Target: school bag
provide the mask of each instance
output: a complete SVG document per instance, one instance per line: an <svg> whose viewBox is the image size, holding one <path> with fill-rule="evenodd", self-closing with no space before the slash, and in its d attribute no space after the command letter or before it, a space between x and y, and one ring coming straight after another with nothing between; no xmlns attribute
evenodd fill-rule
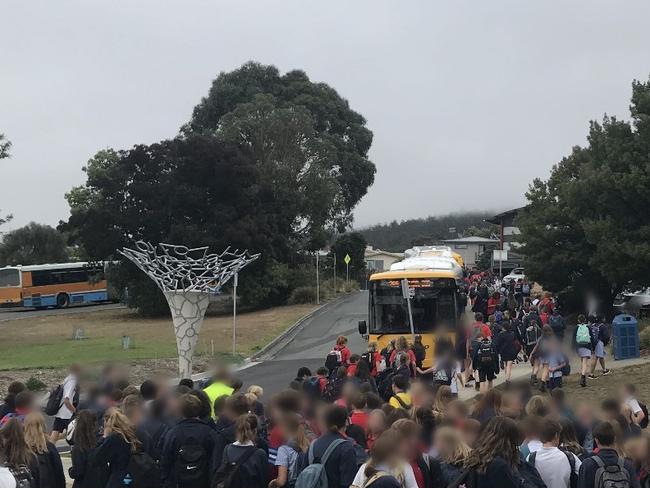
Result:
<svg viewBox="0 0 650 488"><path fill-rule="evenodd" d="M14 478L16 484L16 488L36 488L36 482L33 477L28 467L23 465L21 465L16 467L6 466Z"/></svg>
<svg viewBox="0 0 650 488"><path fill-rule="evenodd" d="M320 378L316 376L317 377L312 377L308 378L304 381L302 386L305 393L309 398L313 399L317 399L321 397L320 384Z"/></svg>
<svg viewBox="0 0 650 488"><path fill-rule="evenodd" d="M450 386L452 381L452 367L449 365L441 365L436 371L434 375L434 383L441 385L445 385Z"/></svg>
<svg viewBox="0 0 650 488"><path fill-rule="evenodd" d="M529 294L530 292L530 285L526 283L523 283L521 289L523 294Z"/></svg>
<svg viewBox="0 0 650 488"><path fill-rule="evenodd" d="M298 445L294 442L290 442L286 445L296 453L296 460L289 473L287 477L287 483L289 488L294 488L298 477L303 470L309 465L309 460L308 453L303 452Z"/></svg>
<svg viewBox="0 0 650 488"><path fill-rule="evenodd" d="M595 476L594 488L629 488L631 485L630 475L624 466L624 460L619 457L617 463L613 465L606 466L603 461L599 456L593 456L594 461L597 463L598 467Z"/></svg>
<svg viewBox="0 0 650 488"><path fill-rule="evenodd" d="M64 385L60 384L52 390L49 395L48 400L44 409L44 413L49 416L53 416L57 414L59 410L63 403L63 386Z"/></svg>
<svg viewBox="0 0 650 488"><path fill-rule="evenodd" d="M549 324L550 326L553 330L556 336L561 336L564 330L564 323L563 319L560 315L556 315L552 314L549 318Z"/></svg>
<svg viewBox="0 0 650 488"><path fill-rule="evenodd" d="M644 414L644 419L640 422L639 426L643 429L647 428L649 424L649 414L647 405L643 403L639 402L639 405Z"/></svg>
<svg viewBox="0 0 650 488"><path fill-rule="evenodd" d="M330 374L334 374L336 370L342 363L342 355L340 349L334 348L326 355L325 367L329 370Z"/></svg>
<svg viewBox="0 0 650 488"><path fill-rule="evenodd" d="M560 370L562 374L563 377L569 376L571 373L571 367L569 358L564 353L563 356L563 361L564 365Z"/></svg>
<svg viewBox="0 0 650 488"><path fill-rule="evenodd" d="M339 398L343 382L343 379L333 376L328 382L322 395L323 400L327 402L331 403Z"/></svg>
<svg viewBox="0 0 650 488"><path fill-rule="evenodd" d="M372 360L374 353L368 352L366 352L361 355L360 360L365 362L368 366L369 370L372 371L373 367Z"/></svg>
<svg viewBox="0 0 650 488"><path fill-rule="evenodd" d="M494 363L494 353L492 345L489 341L482 341L479 346L477 355L479 367L484 366L492 366Z"/></svg>
<svg viewBox="0 0 650 488"><path fill-rule="evenodd" d="M534 346L538 341L539 337L538 333L538 329L535 325L530 325L526 328L525 333L525 341L527 346Z"/></svg>
<svg viewBox="0 0 650 488"><path fill-rule="evenodd" d="M220 470L219 476L219 481L216 483L215 488L239 488L257 486L259 482L256 478L255 473L245 464L257 451L256 447L252 446L247 448L236 462L227 462L224 470ZM229 449L232 449L232 446L227 446L224 452L227 460L228 458ZM188 487L209 486L205 484L188 485Z"/></svg>
<svg viewBox="0 0 650 488"><path fill-rule="evenodd" d="M175 468L176 479L178 488L191 488L195 486L207 486L209 475L209 461L208 456L205 450L201 445L191 443L192 439L188 439L190 442L181 445L177 452L174 470Z"/></svg>
<svg viewBox="0 0 650 488"><path fill-rule="evenodd" d="M581 323L583 324L578 324L576 331L576 342L578 346L585 347L591 347L591 336L588 324Z"/></svg>
<svg viewBox="0 0 650 488"><path fill-rule="evenodd" d="M573 454L569 452L562 450L566 457L569 463L570 469L570 488L577 488L578 484L578 476L575 470L575 459ZM535 467L536 452L534 452L529 455L528 459L528 463Z"/></svg>
<svg viewBox="0 0 650 488"><path fill-rule="evenodd" d="M313 451L314 447L314 443L311 444L308 453L308 457L309 465L302 470L297 479L295 484L295 488L328 488L328 481L325 467L330 456L339 445L340 445L347 441L343 439L335 439L328 447L321 458L320 463L314 463L314 455Z"/></svg>
<svg viewBox="0 0 650 488"><path fill-rule="evenodd" d="M155 488L161 486L161 475L158 466L152 457L143 451L132 454L128 465L127 472L123 481L124 486L142 488Z"/></svg>

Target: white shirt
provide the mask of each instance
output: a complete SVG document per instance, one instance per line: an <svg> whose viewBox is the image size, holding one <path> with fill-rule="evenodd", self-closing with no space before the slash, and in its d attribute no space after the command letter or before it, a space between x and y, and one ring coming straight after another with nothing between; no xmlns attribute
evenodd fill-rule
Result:
<svg viewBox="0 0 650 488"><path fill-rule="evenodd" d="M544 482L548 488L570 488L570 464L565 453L556 447L542 447L536 451L535 458L535 466ZM574 459L574 464L575 472L577 475L582 462L573 454L569 453Z"/></svg>
<svg viewBox="0 0 650 488"><path fill-rule="evenodd" d="M392 473L400 482L403 480L402 488L418 488L417 482L412 467L407 463L403 463L401 470L403 472L399 473L392 471ZM367 481L365 474L365 470L367 463L364 463L359 469L352 484L354 486L363 487L365 482ZM389 472L389 469L382 469L380 465L378 470Z"/></svg>
<svg viewBox="0 0 650 488"><path fill-rule="evenodd" d="M625 403L635 415L642 411L642 409L640 406L639 402L633 397L629 397L625 402Z"/></svg>
<svg viewBox="0 0 650 488"><path fill-rule="evenodd" d="M455 366L456 367L452 369L451 374L451 380L450 389L452 394L458 394L458 375L461 371L461 367L460 362L457 362Z"/></svg>
<svg viewBox="0 0 650 488"><path fill-rule="evenodd" d="M71 404L74 398L77 386L77 380L74 375L70 374L64 380L62 384L63 388L63 399L68 398ZM66 405L64 401L55 416L56 418L65 419L72 419L73 413Z"/></svg>
<svg viewBox="0 0 650 488"><path fill-rule="evenodd" d="M542 441L536 440L532 440L527 443L527 446L530 453L536 452L541 449L542 449L543 445Z"/></svg>
<svg viewBox="0 0 650 488"><path fill-rule="evenodd" d="M11 473L8 468L4 467L0 467L0 488L16 488L16 482L14 477Z"/></svg>

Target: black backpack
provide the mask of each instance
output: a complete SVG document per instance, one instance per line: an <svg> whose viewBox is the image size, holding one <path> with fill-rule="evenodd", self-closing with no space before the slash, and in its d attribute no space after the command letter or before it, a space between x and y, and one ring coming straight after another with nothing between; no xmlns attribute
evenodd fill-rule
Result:
<svg viewBox="0 0 650 488"><path fill-rule="evenodd" d="M525 335L525 342L527 346L530 346L535 345L538 341L539 337L538 333L538 329L536 326L530 325L526 328Z"/></svg>
<svg viewBox="0 0 650 488"><path fill-rule="evenodd" d="M325 361L325 367L329 370L330 374L335 374L337 369L342 363L342 356L340 350L333 348L328 354Z"/></svg>
<svg viewBox="0 0 650 488"><path fill-rule="evenodd" d="M44 409L44 413L49 416L55 416L58 412L63 403L63 386L64 385L60 384L51 391L46 405Z"/></svg>
<svg viewBox="0 0 650 488"><path fill-rule="evenodd" d="M36 480L35 481L31 472L27 466L21 465L16 467L6 466L14 478L16 484L16 488L37 488Z"/></svg>
<svg viewBox="0 0 650 488"><path fill-rule="evenodd" d="M365 352L367 353L362 354L360 360L365 362L368 366L368 367L371 372L373 368L372 359L374 353L369 352Z"/></svg>
<svg viewBox="0 0 650 488"><path fill-rule="evenodd" d="M123 484L132 488L155 488L161 486L161 474L158 465L150 455L142 451L130 455L131 457Z"/></svg>
<svg viewBox="0 0 650 488"><path fill-rule="evenodd" d="M307 396L311 399L318 399L321 397L320 384L320 379L317 377L310 377L305 380L302 385L303 390Z"/></svg>
<svg viewBox="0 0 650 488"><path fill-rule="evenodd" d="M188 443L181 446L177 452L175 466L176 479L178 488L193 488L197 486L207 486L209 478L209 461L208 456L202 445Z"/></svg>
<svg viewBox="0 0 650 488"><path fill-rule="evenodd" d="M479 366L490 366L494 364L494 352L491 343L488 341L482 341L479 346L477 355L478 361Z"/></svg>
<svg viewBox="0 0 650 488"><path fill-rule="evenodd" d="M224 468L219 470L217 483L214 488L240 488L257 486L260 480L257 480L255 475L246 463L257 451L256 447L252 446L247 448L236 462L226 461ZM228 460L229 449L232 449L232 446L227 446L224 453L226 460ZM195 486L204 486L202 485L192 485L192 488Z"/></svg>
<svg viewBox="0 0 650 488"><path fill-rule="evenodd" d="M335 376L332 376L329 380L322 395L323 400L331 403L339 398L343 382L343 379Z"/></svg>

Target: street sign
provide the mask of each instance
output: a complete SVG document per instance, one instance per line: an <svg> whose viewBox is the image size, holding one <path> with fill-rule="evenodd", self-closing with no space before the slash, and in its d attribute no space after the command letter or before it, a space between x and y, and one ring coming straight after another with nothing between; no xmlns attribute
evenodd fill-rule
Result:
<svg viewBox="0 0 650 488"><path fill-rule="evenodd" d="M449 227L449 233L452 234L456 232L456 228L454 227Z"/></svg>
<svg viewBox="0 0 650 488"><path fill-rule="evenodd" d="M349 254L346 254L344 258L344 261L347 266L351 261L351 258Z"/></svg>
<svg viewBox="0 0 650 488"><path fill-rule="evenodd" d="M508 251L506 250L493 250L493 260L496 261L500 262L507 261L508 259Z"/></svg>

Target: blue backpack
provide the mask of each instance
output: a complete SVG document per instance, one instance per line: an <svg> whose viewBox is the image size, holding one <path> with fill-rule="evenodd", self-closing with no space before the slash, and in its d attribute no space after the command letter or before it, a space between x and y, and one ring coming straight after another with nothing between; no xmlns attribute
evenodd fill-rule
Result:
<svg viewBox="0 0 650 488"><path fill-rule="evenodd" d="M336 439L330 444L321 458L320 463L314 464L314 455L313 451L314 443L311 443L308 454L309 465L303 469L296 479L295 488L328 488L328 481L325 466L332 452L340 445L347 441L343 439Z"/></svg>

